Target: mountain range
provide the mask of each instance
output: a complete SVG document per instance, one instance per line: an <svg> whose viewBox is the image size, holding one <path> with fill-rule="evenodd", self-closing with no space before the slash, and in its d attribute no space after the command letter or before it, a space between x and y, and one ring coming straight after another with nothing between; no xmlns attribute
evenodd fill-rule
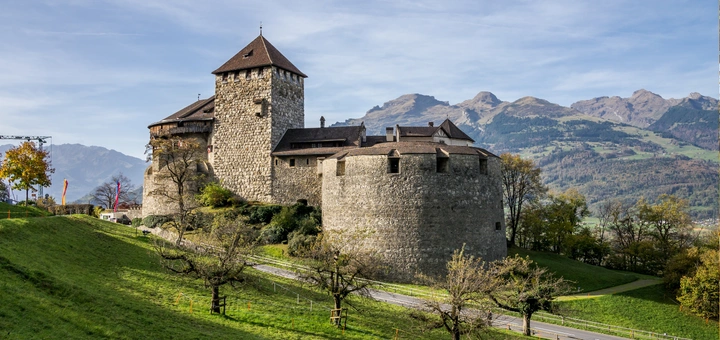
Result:
<svg viewBox="0 0 720 340"><path fill-rule="evenodd" d="M423 126L430 122L438 123L449 118L481 146L499 155L506 152L517 153L534 160L543 171L544 182L553 190L565 190L573 186L586 196L592 210L604 201L618 199L632 202L644 196L651 200L663 193L674 194L688 200L691 206L691 212L696 219L718 217L718 103L716 99L695 93L680 99L666 99L647 90L637 90L629 97L600 97L576 102L566 107L533 97L524 97L512 102L502 101L490 92L480 92L474 98L453 104L420 94L408 94L369 109L363 117L336 123L331 126L359 125L362 121L370 134L382 135L388 126Z"/></svg>
<svg viewBox="0 0 720 340"><path fill-rule="evenodd" d="M96 146L86 146L79 144L71 144L49 145L45 144L45 148L51 152L51 166L56 170L52 177L52 186L44 189L44 193L49 194L59 202L62 195L63 179L67 179L69 183L66 198L67 202L73 202L85 196L102 183L109 181L113 175L122 173L131 180L132 184L137 188L142 186L144 169L148 166L145 160L123 154L119 152ZM5 151L15 146L8 144L0 146L0 155L4 155ZM24 200L24 191L22 195L18 194L17 200Z"/></svg>
<svg viewBox="0 0 720 340"><path fill-rule="evenodd" d="M629 97L601 97L575 102L567 108L535 97L524 97L512 102L500 100L490 92L480 92L473 98L452 105L428 95L408 94L369 109L363 117L339 122L332 126L358 125L363 121L369 134L382 135L388 126L422 126L430 122L439 123L448 118L476 141L476 145L488 149L498 155L509 151L534 160L543 171L544 182L554 190L565 190L573 186L586 196L591 209L610 199L633 201L643 196L652 199L663 193L675 194L689 201L695 219L718 218L718 103L716 99L692 93L687 98L667 99L646 90L638 90ZM70 182L66 200L86 202L92 189L119 173L124 173L139 190L142 185L143 173L147 165L144 160L101 147L75 144L51 145L52 165L56 170L52 177L53 185L44 191L59 200L64 177ZM0 144L0 155L13 146Z"/></svg>

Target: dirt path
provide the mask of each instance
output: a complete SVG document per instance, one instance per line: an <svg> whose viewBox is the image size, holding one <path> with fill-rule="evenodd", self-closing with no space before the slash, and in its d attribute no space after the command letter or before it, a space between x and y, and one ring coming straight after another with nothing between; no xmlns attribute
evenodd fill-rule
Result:
<svg viewBox="0 0 720 340"><path fill-rule="evenodd" d="M633 282L617 286L612 287L590 292L567 296L558 297L557 301L564 301L582 299L595 298L600 297L606 295L610 295L614 294L633 290L650 286L655 285L662 283L662 280L658 279L642 279Z"/></svg>

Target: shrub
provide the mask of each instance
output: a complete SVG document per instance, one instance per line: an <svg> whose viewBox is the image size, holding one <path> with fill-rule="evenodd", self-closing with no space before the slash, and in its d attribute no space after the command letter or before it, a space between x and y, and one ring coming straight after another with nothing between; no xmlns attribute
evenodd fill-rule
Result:
<svg viewBox="0 0 720 340"><path fill-rule="evenodd" d="M300 233L298 230L291 233L288 237L289 238L288 245L288 251L289 255L293 256L297 256L301 254L304 250L308 249L316 240L317 236L313 235L308 235Z"/></svg>
<svg viewBox="0 0 720 340"><path fill-rule="evenodd" d="M169 217L162 215L148 215L142 220L142 224L149 228L154 228L158 226L162 226L164 223L169 221L170 219Z"/></svg>
<svg viewBox="0 0 720 340"><path fill-rule="evenodd" d="M228 199L228 203L233 207L244 207L248 204L247 203L245 200L238 196L232 196L232 197Z"/></svg>
<svg viewBox="0 0 720 340"><path fill-rule="evenodd" d="M228 189L223 187L217 182L211 182L206 185L196 197L199 202L205 206L218 207L222 207L228 205L229 201L233 196L232 192Z"/></svg>
<svg viewBox="0 0 720 340"><path fill-rule="evenodd" d="M136 228L140 226L142 223L142 219L138 217L131 219L131 225Z"/></svg>
<svg viewBox="0 0 720 340"><path fill-rule="evenodd" d="M282 210L282 206L278 205L266 205L264 206L253 206L248 209L250 213L248 222L252 224L263 223L270 223L274 215L278 213Z"/></svg>
<svg viewBox="0 0 720 340"><path fill-rule="evenodd" d="M282 229L282 228L276 225L271 224L262 228L260 236L261 241L266 244L276 244L281 242L286 239L287 235Z"/></svg>

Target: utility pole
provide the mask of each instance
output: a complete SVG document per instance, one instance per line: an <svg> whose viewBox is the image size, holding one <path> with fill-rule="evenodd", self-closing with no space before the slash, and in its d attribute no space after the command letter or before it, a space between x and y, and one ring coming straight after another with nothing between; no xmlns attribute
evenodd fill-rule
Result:
<svg viewBox="0 0 720 340"><path fill-rule="evenodd" d="M47 143L47 139L52 140L52 136L20 136L4 135L0 135L0 140L4 139L15 140L37 141L39 145L39 148L42 152L43 148L43 144ZM43 198L43 188L41 185L38 189L38 194L39 194L38 198ZM52 142L51 143L52 146Z"/></svg>

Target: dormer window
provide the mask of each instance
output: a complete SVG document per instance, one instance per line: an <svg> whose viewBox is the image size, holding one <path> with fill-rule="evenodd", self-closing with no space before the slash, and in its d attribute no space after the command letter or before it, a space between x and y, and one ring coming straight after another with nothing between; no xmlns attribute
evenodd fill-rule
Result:
<svg viewBox="0 0 720 340"><path fill-rule="evenodd" d="M243 55L243 59L246 59L252 56L253 54L253 50L250 50L250 51Z"/></svg>

